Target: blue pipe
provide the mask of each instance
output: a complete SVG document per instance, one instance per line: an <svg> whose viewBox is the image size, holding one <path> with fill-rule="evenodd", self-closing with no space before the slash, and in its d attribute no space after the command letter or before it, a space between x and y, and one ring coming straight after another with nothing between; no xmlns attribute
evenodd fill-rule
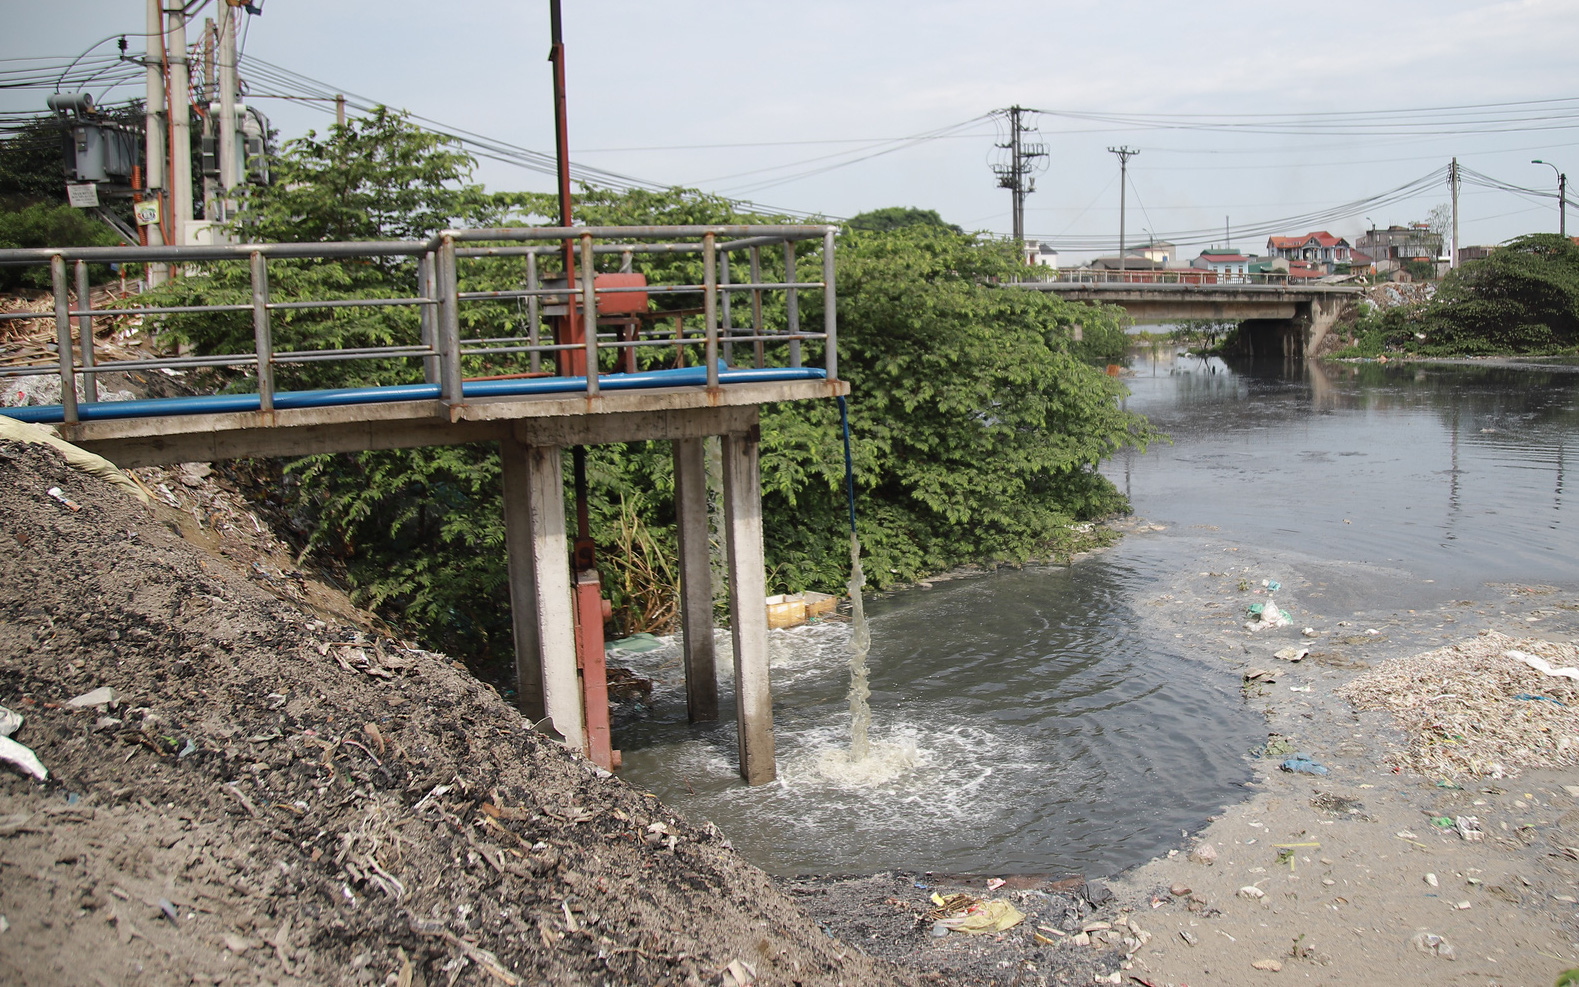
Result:
<svg viewBox="0 0 1579 987"><path fill-rule="evenodd" d="M80 421L89 421L201 414L256 412L261 407L258 393L211 395L112 402L80 403L78 409ZM439 399L440 391L438 384L409 384L405 385L276 392L273 406L281 410ZM465 398L584 392L587 378L579 376L469 381L462 383ZM691 367L626 374L598 375L599 390L608 391L706 385L706 367ZM720 384L826 379L826 372L818 367L729 369L720 367ZM30 423L55 424L65 420L62 405L0 408L0 415Z"/></svg>

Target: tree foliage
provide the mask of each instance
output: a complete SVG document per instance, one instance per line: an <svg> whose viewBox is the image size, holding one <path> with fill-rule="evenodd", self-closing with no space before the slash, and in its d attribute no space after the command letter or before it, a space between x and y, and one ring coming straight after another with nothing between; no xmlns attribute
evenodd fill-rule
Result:
<svg viewBox="0 0 1579 987"><path fill-rule="evenodd" d="M885 207L860 213L849 219L847 224L849 228L876 232L886 232L916 226L926 226L944 229L957 233L964 232L959 226L945 222L937 211L909 207Z"/></svg>
<svg viewBox="0 0 1579 987"><path fill-rule="evenodd" d="M880 232L850 229L839 238L837 264L840 373L854 388L850 403L862 541L877 585L915 578L962 562L1027 559L1052 553L1075 521L1111 512L1124 502L1096 466L1116 449L1155 437L1142 418L1118 409L1119 385L1094 366L1119 360L1125 345L1118 309L1081 306L1007 284L1021 267L1015 246L963 235L935 222ZM313 457L287 466L311 551L338 561L362 598L405 620L434 643L477 658L508 655L510 639L498 451L485 445ZM255 193L248 233L283 240L421 236L452 224L480 225L557 212L546 195L491 196L468 184L469 159L392 114L287 144L274 188ZM762 416L763 507L772 588L837 590L848 575L844 464L836 404L825 400L768 406ZM672 613L673 475L668 443L630 443L589 449L590 516L623 633ZM728 201L686 190L619 193L583 188L573 212L589 225L741 223L783 219L742 214ZM276 334L303 349L412 338L411 317L384 309L341 309L283 320ZM409 287L406 265L270 264L272 287L285 296L350 297ZM201 348L246 352L251 325L211 314L172 319L169 330ZM184 303L230 299L246 287L244 270L218 265L167 290ZM352 372L317 363L294 378L299 383L394 382L409 379L419 368L396 363L360 365ZM522 284L519 258L467 260L460 273L463 290L497 290ZM692 253L635 256L650 281L699 283L702 259ZM501 304L465 308L479 334L505 335L514 310ZM796 248L800 280L821 280L821 254L815 242ZM802 289L800 318L808 330L822 329L819 293ZM787 325L782 293L770 293L762 318L769 329ZM524 369L506 357L465 367L468 375ZM671 359L668 348L649 347L643 360ZM809 342L804 360L815 366L823 354ZM784 264L777 250L763 263Z"/></svg>
<svg viewBox="0 0 1579 987"><path fill-rule="evenodd" d="M1579 346L1579 245L1555 234L1534 234L1518 238L1484 259L1468 263L1449 275L1424 316L1425 343L1436 350L1463 353L1488 352L1551 352Z"/></svg>
<svg viewBox="0 0 1579 987"><path fill-rule="evenodd" d="M0 249L33 248L51 246L113 246L123 243L121 236L101 221L88 217L82 210L68 205L39 202L16 211L0 211ZM52 284L49 266L27 266L23 267L0 267L0 291L14 291L20 288L48 290ZM94 265L94 278L102 280L106 275L107 269Z"/></svg>

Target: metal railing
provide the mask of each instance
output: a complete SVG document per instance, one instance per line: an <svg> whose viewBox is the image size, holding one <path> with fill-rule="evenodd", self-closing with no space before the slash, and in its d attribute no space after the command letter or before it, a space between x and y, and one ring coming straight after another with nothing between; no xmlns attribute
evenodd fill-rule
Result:
<svg viewBox="0 0 1579 987"><path fill-rule="evenodd" d="M1319 278L1293 277L1284 272L1246 274L1200 270L1110 270L1063 269L1049 272L1046 276L1027 280L1063 284L1159 284L1193 286L1241 286L1245 285L1300 286L1323 282Z"/></svg>
<svg viewBox="0 0 1579 987"><path fill-rule="evenodd" d="M708 388L719 388L719 355L731 360L735 345L750 344L756 367L765 366L767 345L785 346L787 366L801 368L804 342L823 341L826 378L838 379L834 243L837 227L822 225L559 227L446 230L427 241L243 244L190 246L0 249L0 265L50 266L54 315L32 312L0 313L0 322L54 319L58 361L0 368L0 378L59 373L64 422L78 422L77 374L85 376L84 403L96 401L98 375L127 371L230 367L251 371L257 379L260 412L273 411L276 367L285 364L391 359L422 359L426 383L436 384L446 405L463 401L463 358L524 353L532 373L540 373L542 356L579 349L585 352L587 395L598 395L600 353L653 346L700 349ZM249 263L250 303L94 308L88 287L89 265L115 263L181 265L244 260ZM178 355L148 359L100 361L96 358L92 318L251 312L254 347L251 353ZM275 300L270 294L269 263L278 259L339 260L374 258L412 258L416 293L403 297ZM420 337L391 345L319 350L289 350L276 347L272 313L305 309L392 307L416 308ZM704 274L700 283L597 287L598 259L618 255L622 271L631 271L636 254L701 254ZM649 296L702 296L700 309L639 313L648 321L673 317L676 330L660 334L653 328L624 333L597 332L599 299L626 292L645 292ZM462 306L502 300L526 302L526 333L461 337ZM460 291L465 259L522 257L521 288L489 291ZM586 327L584 343L544 342L542 328L544 303L578 307ZM543 285L540 257L562 257L573 248L578 284ZM821 279L801 280L797 243L820 241ZM809 331L801 322L801 292L822 291L823 328ZM776 292L784 295L784 327L769 328L763 321L764 296ZM782 249L783 279L765 279L763 250ZM732 281L730 256L744 254L749 279ZM682 328L685 314L701 314L701 332ZM736 325L739 296L746 298L744 325ZM73 346L72 319L77 319L80 348ZM68 268L75 275L75 308Z"/></svg>

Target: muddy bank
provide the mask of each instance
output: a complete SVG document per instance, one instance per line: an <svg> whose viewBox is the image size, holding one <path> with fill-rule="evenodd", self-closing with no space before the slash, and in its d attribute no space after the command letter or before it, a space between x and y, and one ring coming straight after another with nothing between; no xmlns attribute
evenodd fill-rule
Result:
<svg viewBox="0 0 1579 987"><path fill-rule="evenodd" d="M265 571L257 583L177 536L181 520L167 504L146 507L97 480L73 472L49 449L0 444L0 702L26 718L15 739L33 749L51 773L43 783L0 768L0 981L22 984L720 984L915 984L917 975L869 958L830 937L707 825L695 825L538 735L493 692L438 655L305 610L280 574Z"/></svg>

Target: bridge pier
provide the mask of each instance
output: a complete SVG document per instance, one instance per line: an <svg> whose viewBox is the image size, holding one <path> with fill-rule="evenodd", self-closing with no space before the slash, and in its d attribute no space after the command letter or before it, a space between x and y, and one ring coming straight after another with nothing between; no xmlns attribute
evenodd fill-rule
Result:
<svg viewBox="0 0 1579 987"><path fill-rule="evenodd" d="M512 436L501 439L506 537L519 707L534 721L546 716L568 745L584 748L589 729L582 670L578 665L560 446L531 445ZM749 785L764 784L776 777L765 599L766 589L759 456L760 433L752 415L749 426L723 433L723 492L735 681L740 774ZM673 439L681 582L681 607L688 716L691 722L714 721L719 716L703 437ZM716 422L739 421L739 416L719 416Z"/></svg>

